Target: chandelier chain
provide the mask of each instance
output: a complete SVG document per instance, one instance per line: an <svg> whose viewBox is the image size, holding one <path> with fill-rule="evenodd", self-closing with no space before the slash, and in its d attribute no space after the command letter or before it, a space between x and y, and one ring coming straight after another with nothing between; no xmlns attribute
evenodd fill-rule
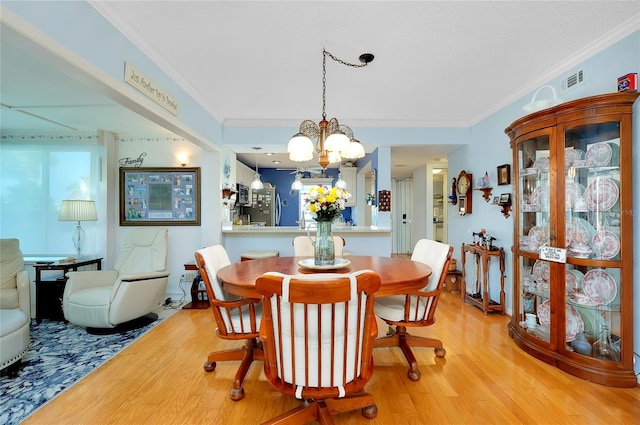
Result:
<svg viewBox="0 0 640 425"><path fill-rule="evenodd" d="M369 63L370 62L359 63L361 64L350 63L338 58L328 51L324 50L323 53L328 56L335 61L343 65L352 67L357 68L366 67Z"/></svg>
<svg viewBox="0 0 640 425"><path fill-rule="evenodd" d="M345 61L335 56L327 50L323 49L323 61L322 84L322 116L323 120L326 120L326 57L328 56L336 62L349 67L359 68L367 66L369 62L364 62L359 64L351 63Z"/></svg>

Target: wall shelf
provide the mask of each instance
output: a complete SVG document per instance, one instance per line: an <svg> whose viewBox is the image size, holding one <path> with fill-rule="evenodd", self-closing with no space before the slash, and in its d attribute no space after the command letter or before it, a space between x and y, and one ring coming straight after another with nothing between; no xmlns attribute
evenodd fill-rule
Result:
<svg viewBox="0 0 640 425"><path fill-rule="evenodd" d="M487 203L488 202L489 202L492 192L493 187L484 187L480 188L476 188L476 190L483 192L483 197Z"/></svg>

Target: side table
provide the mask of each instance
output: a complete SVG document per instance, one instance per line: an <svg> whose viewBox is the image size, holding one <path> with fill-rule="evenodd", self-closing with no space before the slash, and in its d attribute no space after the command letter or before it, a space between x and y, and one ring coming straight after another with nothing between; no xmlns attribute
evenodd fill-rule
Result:
<svg viewBox="0 0 640 425"><path fill-rule="evenodd" d="M445 279L444 285L445 289L451 293L456 294L460 292L460 288L461 284L460 283L462 272L458 270L448 270Z"/></svg>
<svg viewBox="0 0 640 425"><path fill-rule="evenodd" d="M192 301L185 305L182 309L207 309L210 305L206 291L206 290L201 287L201 278L199 274L197 274L194 279L190 291ZM199 271L195 263L195 262L184 263L184 267L186 271Z"/></svg>
<svg viewBox="0 0 640 425"><path fill-rule="evenodd" d="M494 247L494 249L490 250L483 246L472 244L462 244L461 252L462 272L462 287L461 293L462 299L482 309L484 313L494 312L505 313L504 270L505 272L505 256L503 247ZM500 286L499 301L490 300L488 278L490 262L491 257L498 260L500 269ZM475 293L471 293L467 292L465 266L467 253L471 254L475 257L476 267L476 284Z"/></svg>
<svg viewBox="0 0 640 425"><path fill-rule="evenodd" d="M62 299L67 278L65 274L69 271L77 271L79 267L94 265L97 270L101 270L102 263L102 258L90 258L68 263L65 262L39 263L34 264L35 272L36 312L36 319L37 323L41 323L44 318L52 320L64 320L64 316L62 310ZM42 276L42 271L58 271L62 271L62 275L47 277Z"/></svg>

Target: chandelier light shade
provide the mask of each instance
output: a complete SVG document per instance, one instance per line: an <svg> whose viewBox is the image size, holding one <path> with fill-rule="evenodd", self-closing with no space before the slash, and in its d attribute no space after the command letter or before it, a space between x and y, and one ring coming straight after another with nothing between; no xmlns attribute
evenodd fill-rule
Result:
<svg viewBox="0 0 640 425"><path fill-rule="evenodd" d="M365 156L365 151L363 145L356 139L352 138L349 143L348 154L343 157L350 159L357 159L361 158Z"/></svg>
<svg viewBox="0 0 640 425"><path fill-rule="evenodd" d="M288 144L288 151L290 159L297 162L304 162L313 159L314 147L313 143L310 138L299 132L292 137Z"/></svg>
<svg viewBox="0 0 640 425"><path fill-rule="evenodd" d="M253 148L256 152L256 167L253 181L250 185L251 190L261 190L264 188L264 184L261 180L260 175L258 172L258 151L262 148L260 147L253 147Z"/></svg>
<svg viewBox="0 0 640 425"><path fill-rule="evenodd" d="M76 227L72 235L72 239L76 250L76 258L79 259L82 255L82 250L85 239L85 232L81 225L81 221L97 221L97 211L94 201L86 200L63 200L60 207L58 221L73 221L77 222Z"/></svg>
<svg viewBox="0 0 640 425"><path fill-rule="evenodd" d="M328 136L325 142L325 149L330 152L338 152L342 155L345 155L342 153L346 152L349 146L350 142L349 138L340 130L336 130Z"/></svg>
<svg viewBox="0 0 640 425"><path fill-rule="evenodd" d="M301 123L299 130L289 141L287 149L291 160L300 162L312 160L314 152L319 154L318 164L325 170L329 164L341 162L342 158L351 159L357 159L364 157L364 149L361 143L353 137L353 131L347 126L341 126L336 118L327 121L326 116L326 60L327 56L336 62L349 67L360 68L368 65L375 57L368 53L359 56L360 64L354 64L343 61L327 51L323 49L322 80L322 119L317 125L314 121L306 120Z"/></svg>

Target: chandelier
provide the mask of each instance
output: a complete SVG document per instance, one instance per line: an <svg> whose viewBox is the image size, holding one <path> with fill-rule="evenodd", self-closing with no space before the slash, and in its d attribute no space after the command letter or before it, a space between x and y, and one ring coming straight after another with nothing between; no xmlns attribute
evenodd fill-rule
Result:
<svg viewBox="0 0 640 425"><path fill-rule="evenodd" d="M351 159L362 158L365 153L364 148L360 142L354 138L353 131L348 126L340 125L336 118L326 119L326 56L343 65L358 68L367 66L374 58L374 54L366 53L359 56L360 64L348 63L336 57L323 48L322 81L322 120L317 124L311 120L306 120L301 123L299 130L289 141L287 150L292 161L301 162L312 160L314 152L319 153L319 163L324 171L329 164L341 162L342 158Z"/></svg>

